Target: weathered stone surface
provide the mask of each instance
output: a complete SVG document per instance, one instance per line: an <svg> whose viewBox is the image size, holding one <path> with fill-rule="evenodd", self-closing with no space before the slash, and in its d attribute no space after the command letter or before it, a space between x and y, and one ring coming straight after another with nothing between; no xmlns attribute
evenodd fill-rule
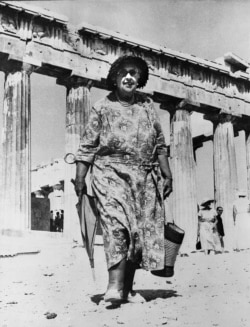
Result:
<svg viewBox="0 0 250 327"><path fill-rule="evenodd" d="M30 77L28 72L24 71L19 71L7 74L5 82L3 116L3 123L1 145L1 176L0 183L1 195L0 199L1 213L1 228L6 229L10 228L23 230L30 227L30 223L29 219L30 215Z"/></svg>
<svg viewBox="0 0 250 327"><path fill-rule="evenodd" d="M232 121L232 117L229 115L222 115L217 123L215 123L214 134L214 172L215 194L216 206L222 206L224 210L223 217L223 222L225 230L225 235L226 241L232 248L235 236L233 234L233 203L235 199L238 186L236 162L236 157L234 139L234 133Z"/></svg>
<svg viewBox="0 0 250 327"><path fill-rule="evenodd" d="M111 63L121 55L126 54L133 54L143 57L148 62L150 70L150 77L147 87L143 92L150 93L158 92L168 96L180 98L188 98L192 101L222 109L234 113L242 114L250 111L249 74L245 72L247 64L242 65L240 59L233 55L233 62L227 65L228 55L222 63L217 63L179 52L115 32L85 23L78 27L69 26L67 20L59 15L31 6L23 4L23 11L19 10L22 6L18 3L3 3L0 7L0 56L6 56L5 61L12 57L19 62L26 61L36 63L38 73L59 77L67 75L76 74L81 77L98 81L99 85L105 88L105 79ZM244 69L243 73L238 69Z"/></svg>
<svg viewBox="0 0 250 327"><path fill-rule="evenodd" d="M81 136L82 136L88 117L90 110L90 92L88 88L83 86L76 86L72 85L68 90L67 98L66 115L66 142L65 146L66 154L71 153L75 154L79 146ZM69 237L80 238L80 228L78 214L77 216L76 204L78 201L77 197L75 193L73 185L70 180L75 178L75 165L65 164L65 177L64 190L65 210L64 231Z"/></svg>
<svg viewBox="0 0 250 327"><path fill-rule="evenodd" d="M247 175L247 189L248 197L250 200L250 132L248 129L246 132L246 159Z"/></svg>
<svg viewBox="0 0 250 327"><path fill-rule="evenodd" d="M170 147L171 161L171 165L173 176L173 185L172 206L174 222L181 228L185 230L185 237L181 248L181 252L189 252L195 248L197 233L197 228L198 224L197 217L197 200L196 187L195 164L193 153L193 149L190 118L190 113L184 109L178 109L174 114L171 123L171 142Z"/></svg>
<svg viewBox="0 0 250 327"><path fill-rule="evenodd" d="M105 81L111 63L122 54L134 54L144 58L148 62L150 75L147 86L141 91L152 95L155 101L175 101L185 99L191 106L191 110L216 116L220 112L238 117L238 123L250 115L250 85L247 64L234 55L227 55L222 63L213 62L156 45L85 23L78 27L69 26L66 18L54 13L18 2L0 1L0 69L6 72L3 135L1 153L1 198L5 221L0 225L19 229L30 228L30 205L29 201L30 185L30 145L30 101L29 70L57 78L58 83L67 85L69 89L67 100L66 153L76 151L88 115L89 105L89 91L87 87L89 81L94 81L96 87L106 88ZM186 244L183 249L195 241L197 210L193 151L188 114L185 110L178 110L173 121L172 155L175 195L175 218L188 232L185 239ZM217 194L215 199L231 212L230 204L235 191L237 178L229 173L225 175L218 159L215 164L215 174ZM236 172L233 145L233 132L229 123L216 127L215 156L222 155L229 158L230 167ZM70 179L74 177L74 166L66 165L66 205L65 224L76 213L75 206L76 199ZM223 196L223 178L227 179L231 187L230 196ZM229 135L224 140L225 134L228 127ZM185 196L184 202L179 200ZM70 230L69 224L65 231ZM77 79L81 82L74 84Z"/></svg>

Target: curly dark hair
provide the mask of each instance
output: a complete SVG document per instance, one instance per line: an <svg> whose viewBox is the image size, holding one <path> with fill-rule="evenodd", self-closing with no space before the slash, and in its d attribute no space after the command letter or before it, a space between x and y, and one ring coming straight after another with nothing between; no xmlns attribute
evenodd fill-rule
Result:
<svg viewBox="0 0 250 327"><path fill-rule="evenodd" d="M112 91L116 89L116 85L115 84L118 72L122 65L128 63L136 65L139 68L140 72L140 76L138 82L138 88L141 88L145 86L147 82L149 75L149 71L148 66L145 60L137 56L127 55L120 57L112 64L107 77L106 82L108 89Z"/></svg>

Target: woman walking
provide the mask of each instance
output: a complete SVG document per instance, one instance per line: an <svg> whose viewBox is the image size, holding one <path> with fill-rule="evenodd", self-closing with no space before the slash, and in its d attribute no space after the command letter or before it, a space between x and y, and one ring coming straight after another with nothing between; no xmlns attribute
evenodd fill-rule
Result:
<svg viewBox="0 0 250 327"><path fill-rule="evenodd" d="M164 269L164 210L162 194L166 197L172 192L172 178L167 156L167 149L159 119L151 99L136 93L136 89L145 86L148 78L148 65L142 58L134 56L124 56L119 58L112 64L107 79L107 85L111 93L93 106L85 132L82 139L76 156L77 166L75 188L77 194L81 195L86 188L85 177L89 168L92 172L92 187L95 194L102 227L109 279L108 285L104 300L108 302L124 300L131 301L144 301L132 289L135 271L139 267L151 271Z"/></svg>

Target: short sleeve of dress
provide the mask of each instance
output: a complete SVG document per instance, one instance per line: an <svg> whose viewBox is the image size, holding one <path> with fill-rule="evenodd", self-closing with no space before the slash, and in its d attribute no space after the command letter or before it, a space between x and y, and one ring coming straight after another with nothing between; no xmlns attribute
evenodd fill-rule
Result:
<svg viewBox="0 0 250 327"><path fill-rule="evenodd" d="M99 142L101 127L102 124L100 114L97 108L94 106L91 110L88 122L84 133L81 139L80 144L78 150L76 154L76 161L81 161L88 162L92 164L94 161L95 155L98 150L99 146Z"/></svg>

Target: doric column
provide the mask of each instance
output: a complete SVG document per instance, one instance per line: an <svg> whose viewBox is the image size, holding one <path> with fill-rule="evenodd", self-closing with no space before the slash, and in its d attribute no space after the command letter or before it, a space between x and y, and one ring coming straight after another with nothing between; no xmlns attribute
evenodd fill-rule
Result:
<svg viewBox="0 0 250 327"><path fill-rule="evenodd" d="M233 227L233 205L238 187L237 172L236 159L233 124L233 117L228 114L221 114L216 122L214 122L214 176L215 198L216 206L222 206L224 210L223 217L225 232L225 246L231 248L233 245L234 234Z"/></svg>
<svg viewBox="0 0 250 327"><path fill-rule="evenodd" d="M79 146L80 139L84 131L84 128L87 122L91 106L90 99L90 85L83 84L81 81L68 85L67 93L66 116L66 143L65 148L66 154L71 153L75 154ZM76 209L77 197L75 193L73 185L70 180L75 178L75 171L76 167L75 164L66 164L65 169L64 200L65 198L64 227L64 231L66 235L75 239L79 240L80 234L79 218Z"/></svg>
<svg viewBox="0 0 250 327"><path fill-rule="evenodd" d="M185 236L183 244L181 248L182 253L191 251L195 249L198 222L197 217L197 204L196 179L195 164L191 129L190 114L188 107L182 106L182 102L172 113L171 124L171 142L170 147L171 161L171 165L173 177L173 183L172 206L173 218L176 224L185 230Z"/></svg>
<svg viewBox="0 0 250 327"><path fill-rule="evenodd" d="M20 70L6 73L4 88L3 121L1 143L1 169L0 186L1 192L0 201L0 229L25 230L30 228L30 71L26 70Z"/></svg>
<svg viewBox="0 0 250 327"><path fill-rule="evenodd" d="M247 175L247 189L248 199L250 199L250 130L246 130L245 134L246 136L246 159Z"/></svg>

